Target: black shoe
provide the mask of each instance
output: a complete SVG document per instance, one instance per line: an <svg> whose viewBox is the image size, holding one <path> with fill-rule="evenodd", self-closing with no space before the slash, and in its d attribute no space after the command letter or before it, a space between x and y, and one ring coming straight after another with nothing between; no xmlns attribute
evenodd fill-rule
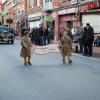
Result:
<svg viewBox="0 0 100 100"><path fill-rule="evenodd" d="M72 62L72 60L70 60L69 63L70 65Z"/></svg>
<svg viewBox="0 0 100 100"><path fill-rule="evenodd" d="M32 65L31 62L28 62L29 65Z"/></svg>
<svg viewBox="0 0 100 100"><path fill-rule="evenodd" d="M25 62L24 65L27 65L27 62Z"/></svg>
<svg viewBox="0 0 100 100"><path fill-rule="evenodd" d="M66 63L65 60L66 59L63 59L63 63Z"/></svg>
<svg viewBox="0 0 100 100"><path fill-rule="evenodd" d="M87 57L91 57L93 55L87 55Z"/></svg>

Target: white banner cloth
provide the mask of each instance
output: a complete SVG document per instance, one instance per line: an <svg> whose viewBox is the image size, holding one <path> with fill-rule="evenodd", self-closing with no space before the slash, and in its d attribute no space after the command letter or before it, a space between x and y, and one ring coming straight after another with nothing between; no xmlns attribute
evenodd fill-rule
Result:
<svg viewBox="0 0 100 100"><path fill-rule="evenodd" d="M50 45L43 46L39 46L33 45L32 49L32 53L41 55L55 52L57 53L61 52L59 50L59 45L57 44L48 44Z"/></svg>

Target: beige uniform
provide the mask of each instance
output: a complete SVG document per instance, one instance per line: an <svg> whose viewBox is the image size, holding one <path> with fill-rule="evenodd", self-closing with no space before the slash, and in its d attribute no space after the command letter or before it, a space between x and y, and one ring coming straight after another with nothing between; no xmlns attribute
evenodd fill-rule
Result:
<svg viewBox="0 0 100 100"><path fill-rule="evenodd" d="M22 47L20 56L23 57L31 57L31 41L29 37L27 40L24 36L21 41L22 45Z"/></svg>
<svg viewBox="0 0 100 100"><path fill-rule="evenodd" d="M67 37L62 37L61 42L62 47L61 50L63 58L65 58L66 55L68 58L72 56L72 41L69 36L65 36Z"/></svg>

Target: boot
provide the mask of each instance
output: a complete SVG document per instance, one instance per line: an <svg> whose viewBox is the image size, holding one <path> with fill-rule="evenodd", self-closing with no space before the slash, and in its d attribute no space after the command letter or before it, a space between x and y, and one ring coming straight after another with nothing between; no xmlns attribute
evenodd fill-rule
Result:
<svg viewBox="0 0 100 100"><path fill-rule="evenodd" d="M29 65L32 65L31 62L28 62Z"/></svg>
<svg viewBox="0 0 100 100"><path fill-rule="evenodd" d="M66 59L63 59L63 63L66 63L65 60Z"/></svg>
<svg viewBox="0 0 100 100"><path fill-rule="evenodd" d="M72 60L69 60L69 64L73 63L72 62Z"/></svg>
<svg viewBox="0 0 100 100"><path fill-rule="evenodd" d="M24 65L27 65L27 62L25 62Z"/></svg>

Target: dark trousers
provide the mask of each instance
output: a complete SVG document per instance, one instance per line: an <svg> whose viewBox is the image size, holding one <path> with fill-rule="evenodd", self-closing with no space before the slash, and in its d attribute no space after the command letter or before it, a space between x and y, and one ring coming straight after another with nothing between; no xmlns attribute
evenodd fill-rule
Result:
<svg viewBox="0 0 100 100"><path fill-rule="evenodd" d="M80 49L80 53L83 53L83 40L79 40Z"/></svg>
<svg viewBox="0 0 100 100"><path fill-rule="evenodd" d="M93 42L86 42L84 45L84 55L87 55L92 56L93 48L92 44L93 46Z"/></svg>
<svg viewBox="0 0 100 100"><path fill-rule="evenodd" d="M44 36L40 36L40 44L41 46L46 45L46 37Z"/></svg>

